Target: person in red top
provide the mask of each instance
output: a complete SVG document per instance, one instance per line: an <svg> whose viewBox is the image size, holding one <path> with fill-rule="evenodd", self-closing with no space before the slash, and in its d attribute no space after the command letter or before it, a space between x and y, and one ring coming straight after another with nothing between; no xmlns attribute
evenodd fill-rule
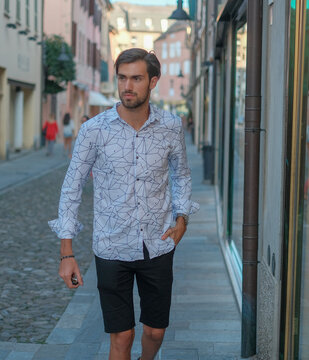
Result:
<svg viewBox="0 0 309 360"><path fill-rule="evenodd" d="M46 155L48 156L52 155L57 133L58 133L58 128L57 123L55 119L55 115L53 114L51 114L48 120L44 123L43 128L44 133L45 131L45 138L47 142L47 151Z"/></svg>

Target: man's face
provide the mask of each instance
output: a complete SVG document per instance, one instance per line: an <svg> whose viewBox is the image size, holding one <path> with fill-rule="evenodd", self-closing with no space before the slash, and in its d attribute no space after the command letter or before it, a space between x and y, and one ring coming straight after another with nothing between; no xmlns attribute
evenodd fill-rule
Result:
<svg viewBox="0 0 309 360"><path fill-rule="evenodd" d="M118 88L119 96L124 107L129 109L133 109L137 108L145 103L149 100L151 90L155 87L158 80L158 77L153 77L150 81L148 75L146 62L141 60L131 63L124 63L119 65L118 72Z"/></svg>

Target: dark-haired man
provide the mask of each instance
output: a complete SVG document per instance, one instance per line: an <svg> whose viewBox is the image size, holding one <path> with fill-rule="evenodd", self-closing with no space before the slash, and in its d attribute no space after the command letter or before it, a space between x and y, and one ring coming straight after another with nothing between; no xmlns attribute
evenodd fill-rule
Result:
<svg viewBox="0 0 309 360"><path fill-rule="evenodd" d="M160 63L154 54L141 49L130 49L121 53L117 59L115 65L121 102L83 124L78 136L69 168L62 189L59 210L59 218L50 222L51 227L61 239L61 257L59 273L69 288L75 288L84 283L72 251L72 238L82 229L77 216L83 186L91 170L93 174L94 190L94 218L93 249L95 256L100 298L106 332L110 333L110 360L129 360L134 337L133 283L136 278L140 298L141 312L140 320L143 324L142 347L141 360L153 360L161 345L169 320L173 274L172 269L174 250L185 233L189 214L198 210L198 205L191 202L191 184L190 171L187 164L183 131L181 121L178 117L159 109L149 104L150 95L160 77ZM77 276L78 284L72 285L72 274ZM168 183L171 178L171 193Z"/></svg>

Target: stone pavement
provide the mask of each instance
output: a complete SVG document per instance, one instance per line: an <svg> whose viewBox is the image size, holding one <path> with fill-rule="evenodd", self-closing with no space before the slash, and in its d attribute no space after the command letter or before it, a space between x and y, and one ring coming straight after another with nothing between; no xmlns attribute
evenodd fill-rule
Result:
<svg viewBox="0 0 309 360"><path fill-rule="evenodd" d="M53 170L68 164L68 158L63 155L63 148L62 144L56 143L54 149L54 154L51 156L45 156L46 150L43 148L39 150L25 153L10 161L0 161L0 194L8 190L46 174Z"/></svg>
<svg viewBox="0 0 309 360"><path fill-rule="evenodd" d="M170 326L157 359L168 360L223 360L240 359L240 316L221 252L217 232L215 195L213 186L202 184L202 160L195 147L188 144L189 163L192 170L193 188L193 200L200 202L201 210L191 218L187 233L176 249L174 264L174 283ZM92 262L84 278L85 285L77 290L65 311L44 344L27 344L8 342L0 342L0 360L56 360L60 359L73 360L88 360L108 359L108 351L109 343L108 336L102 331L102 319L96 287L94 262ZM132 352L132 359L137 358L140 353L140 346L141 326L137 321L135 341ZM139 315L137 294L135 290L136 316L137 320ZM2 164L0 171L2 175Z"/></svg>

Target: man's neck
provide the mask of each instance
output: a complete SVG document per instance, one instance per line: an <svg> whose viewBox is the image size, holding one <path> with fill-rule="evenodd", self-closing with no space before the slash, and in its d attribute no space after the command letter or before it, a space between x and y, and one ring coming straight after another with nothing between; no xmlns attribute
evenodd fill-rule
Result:
<svg viewBox="0 0 309 360"><path fill-rule="evenodd" d="M141 106L137 108L131 109L124 107L121 103L118 107L117 110L120 117L136 130L139 130L144 124L147 120L149 116L150 109L149 108L149 102L147 102Z"/></svg>

